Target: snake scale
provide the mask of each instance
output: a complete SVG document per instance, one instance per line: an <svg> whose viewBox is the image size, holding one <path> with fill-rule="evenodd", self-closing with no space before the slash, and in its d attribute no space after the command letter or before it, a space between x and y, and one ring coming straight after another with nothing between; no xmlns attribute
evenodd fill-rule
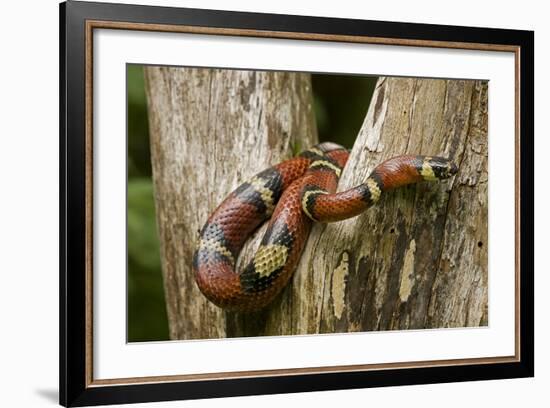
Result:
<svg viewBox="0 0 550 408"><path fill-rule="evenodd" d="M200 232L199 243L193 257L193 269L199 289L209 300L218 306L229 310L250 311L262 308L271 302L287 284L297 265L308 237L313 222L333 222L356 216L378 201L384 191L425 180L432 181L448 178L457 172L457 166L447 158L413 155L396 156L378 165L363 184L343 192L335 193L340 175L350 153L343 147L331 142L326 142L317 145L292 158L261 172L232 192L213 212ZM236 273L235 266L238 255L247 238L269 217L268 227L259 247L252 260L241 273Z"/></svg>

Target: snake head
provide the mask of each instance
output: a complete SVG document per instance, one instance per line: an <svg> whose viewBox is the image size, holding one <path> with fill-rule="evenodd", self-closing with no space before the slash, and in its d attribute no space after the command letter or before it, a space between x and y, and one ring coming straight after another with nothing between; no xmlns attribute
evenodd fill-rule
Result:
<svg viewBox="0 0 550 408"><path fill-rule="evenodd" d="M450 160L444 157L430 156L419 156L421 159L421 165L418 170L423 179L428 181L441 180L448 178L455 174L458 170L458 166Z"/></svg>
<svg viewBox="0 0 550 408"><path fill-rule="evenodd" d="M458 168L456 164L451 160L446 158L440 157L426 157L424 163L423 170L431 176L436 179L445 179L450 177L454 175L458 172Z"/></svg>

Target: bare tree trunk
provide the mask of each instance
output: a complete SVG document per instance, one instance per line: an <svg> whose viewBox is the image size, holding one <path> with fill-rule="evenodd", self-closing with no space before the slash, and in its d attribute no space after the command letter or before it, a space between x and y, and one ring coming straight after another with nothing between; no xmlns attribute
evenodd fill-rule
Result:
<svg viewBox="0 0 550 408"><path fill-rule="evenodd" d="M203 109L194 108L192 123L198 128L221 126L217 122L224 116L224 132L218 131L210 138L185 136L194 129L188 121L185 110L201 91L201 81L187 79L186 90L174 98L176 72L155 68L148 71L154 171L159 227L163 249L163 264L172 338L184 338L318 333L419 328L476 326L487 323L487 83L478 81L457 81L391 78L379 79L368 113L341 179L339 191L360 184L377 164L390 157L405 153L449 156L459 164L459 172L455 178L442 183L423 183L387 193L376 206L358 217L339 223L314 226L293 280L273 304L260 312L249 314L225 313L207 303L193 286L189 259L196 237L195 227L200 228L208 213L241 179L289 154L266 144L265 159L245 160L220 167L220 161L208 161L213 168L203 167L204 150L227 147L225 132L239 133L243 121L234 105L242 103L238 81L232 92L227 90L228 82L209 92L227 95L214 121ZM264 107L241 113L252 123L252 115L277 117L293 108L292 123L270 124L278 129L285 125L289 132L281 142L285 147L300 123L303 127L300 134L302 147L314 142L315 133L309 106L311 102L307 77L298 74L284 89L272 88ZM236 136L233 151L216 153L249 158L249 145ZM279 100L297 99L288 106L276 101L281 92L287 96ZM208 70L191 75L209 78ZM250 246L239 262L250 258ZM200 166L201 177L193 166ZM186 162L188 168L179 170Z"/></svg>
<svg viewBox="0 0 550 408"><path fill-rule="evenodd" d="M306 74L274 73L261 73L250 71L146 67L145 71L150 127L153 172L158 230L161 244L162 265L171 339L212 338L231 336L232 329L224 312L206 300L195 284L191 267L199 230L212 210L238 185L258 172L278 162L291 157L298 151L317 142L317 134L313 115L310 76Z"/></svg>

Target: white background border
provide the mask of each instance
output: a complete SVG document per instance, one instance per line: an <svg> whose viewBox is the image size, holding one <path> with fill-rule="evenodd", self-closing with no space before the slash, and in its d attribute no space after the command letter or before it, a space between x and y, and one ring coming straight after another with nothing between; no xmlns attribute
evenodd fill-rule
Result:
<svg viewBox="0 0 550 408"><path fill-rule="evenodd" d="M94 266L94 378L98 379L328 366L514 355L514 189L509 186L514 177L514 154L515 62L513 53L361 44L352 44L272 39L94 29ZM125 73L127 63L137 63L188 66L204 66L281 70L460 78L489 79L489 203L500 203L489 207L489 328L444 330L397 331L315 336L266 337L210 341L193 341L126 344L126 161Z"/></svg>
<svg viewBox="0 0 550 408"><path fill-rule="evenodd" d="M0 380L7 385L0 396L0 402L5 406L57 407L58 379L58 203L58 67L58 0L30 0L23 2L2 2L2 15L9 16L0 27L3 62L0 66L0 78L11 78L3 83L0 105L3 113L0 146L3 198L0 204L0 240L3 250L0 259L0 283L3 333L0 350ZM143 3L162 5L177 2L179 6L398 21L527 29L536 31L535 52L536 81L535 104L535 184L537 191L535 199L536 222L535 231L535 306L538 311L535 315L536 378L532 378L348 390L187 401L135 404L134 408L213 408L222 405L226 408L334 407L350 405L432 407L460 408L479 406L517 407L522 406L541 407L547 399L550 376L550 333L546 311L550 309L550 298L547 293L550 282L547 257L550 214L547 210L550 194L547 184L547 155L550 150L547 91L550 85L550 55L547 50L550 37L546 3L533 0L519 2L510 0L494 1L465 0L453 5L436 0L364 2L354 0L324 1L317 0L262 2L247 0L191 0L148 0ZM15 16L25 16L25 25Z"/></svg>

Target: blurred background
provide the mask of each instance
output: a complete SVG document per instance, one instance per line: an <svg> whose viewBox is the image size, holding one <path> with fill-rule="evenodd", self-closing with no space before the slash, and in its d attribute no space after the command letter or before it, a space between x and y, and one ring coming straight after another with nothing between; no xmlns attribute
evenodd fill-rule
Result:
<svg viewBox="0 0 550 408"><path fill-rule="evenodd" d="M142 66L127 64L128 184L127 222L128 250L128 302L127 333L129 342L169 340L159 247L156 227L149 144L147 109ZM332 141L346 147L351 148L361 126L371 99L377 78L364 76L346 75L312 74L312 82L315 112L320 141Z"/></svg>

